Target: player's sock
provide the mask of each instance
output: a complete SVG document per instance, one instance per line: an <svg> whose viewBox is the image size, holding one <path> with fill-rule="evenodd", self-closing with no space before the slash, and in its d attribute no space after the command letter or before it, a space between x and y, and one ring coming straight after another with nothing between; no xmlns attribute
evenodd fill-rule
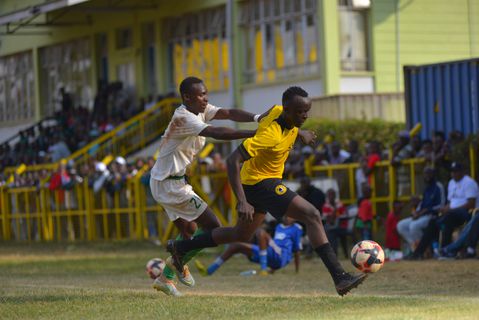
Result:
<svg viewBox="0 0 479 320"><path fill-rule="evenodd" d="M259 253L259 259L261 270L267 270L267 250L261 250Z"/></svg>
<svg viewBox="0 0 479 320"><path fill-rule="evenodd" d="M217 257L214 262L207 268L207 272L209 276L210 275L214 273L217 269L221 267L221 266L224 262L224 261L221 257Z"/></svg>
<svg viewBox="0 0 479 320"><path fill-rule="evenodd" d="M331 247L330 243L326 243L314 249L315 251L320 257L327 268L333 279L335 283L339 280L339 276L346 274L343 268L339 262L336 255Z"/></svg>
<svg viewBox="0 0 479 320"><path fill-rule="evenodd" d="M173 280L175 277L176 273L172 269L167 266L164 267L163 274L167 280ZM201 251L201 249L197 249L189 252L183 257L183 263L185 264L189 261ZM204 233L201 229L197 229L193 236L199 235L203 233ZM182 235L178 235L175 240L183 240L183 239Z"/></svg>
<svg viewBox="0 0 479 320"><path fill-rule="evenodd" d="M209 247L216 247L217 245L213 239L212 235L212 231L208 231L194 237L190 240L186 240L176 241L175 245L177 251L181 254L185 254L193 250L197 249L201 249Z"/></svg>

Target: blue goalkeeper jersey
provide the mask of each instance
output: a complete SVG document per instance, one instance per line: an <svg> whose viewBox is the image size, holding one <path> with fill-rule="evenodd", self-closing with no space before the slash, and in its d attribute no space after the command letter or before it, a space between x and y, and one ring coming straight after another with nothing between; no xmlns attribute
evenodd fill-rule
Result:
<svg viewBox="0 0 479 320"><path fill-rule="evenodd" d="M301 238L303 233L302 227L299 224L295 223L294 224L287 226L279 223L276 227L275 232L273 240L270 244L274 251L280 255L283 261L284 266L291 261L294 252L300 251L302 248Z"/></svg>

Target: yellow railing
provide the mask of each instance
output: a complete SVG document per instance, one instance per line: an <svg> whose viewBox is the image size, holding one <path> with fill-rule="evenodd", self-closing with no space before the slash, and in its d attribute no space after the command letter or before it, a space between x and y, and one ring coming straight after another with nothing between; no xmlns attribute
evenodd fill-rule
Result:
<svg viewBox="0 0 479 320"><path fill-rule="evenodd" d="M129 179L120 191L112 191L107 187L100 188L95 194L91 182L86 179L69 190L51 190L45 186L24 188L14 188L0 187L0 240L47 241L80 240L141 239L156 238L163 242L175 236L177 231L150 194L148 177L143 175L147 168L142 168L136 176ZM400 166L391 166L389 160L376 163L370 183L373 191L371 200L376 214L384 216L390 209L393 201L397 199L405 201L423 190L422 172L426 162L422 159L409 159L401 161ZM236 203L225 172L207 172L205 167L195 163L190 170L190 183L198 194L208 203L223 225L232 225L237 220ZM314 166L309 167L312 177L334 179L338 182L340 198L346 204L354 204L357 199L357 188L355 184L355 174L358 164L340 164L342 165ZM471 160L471 172L477 172L476 163ZM402 179L398 181L398 169Z"/></svg>
<svg viewBox="0 0 479 320"><path fill-rule="evenodd" d="M72 160L77 164L81 164L87 162L89 158L101 159L110 154L114 154L120 156L124 156L142 148L155 139L165 130L167 126L175 107L182 102L176 98L168 98L160 102L150 109L143 112L133 117L107 133L101 136L75 152L65 159L67 161ZM54 170L58 167L58 163L49 163L51 164L34 165L28 166L21 172L23 173L46 170ZM7 167L4 172L7 176L14 174L18 167Z"/></svg>
<svg viewBox="0 0 479 320"><path fill-rule="evenodd" d="M0 187L0 240L35 241L58 241L132 239L139 239L158 238L164 243L168 239L175 236L177 231L163 212L162 207L155 202L150 193L148 176L142 176L147 169L142 169L135 177L128 179L122 189L114 192L106 185L94 193L91 182L86 179L69 190L51 190L45 186L41 187L15 188ZM201 197L206 201L219 218L223 225L232 225L236 219L236 215L232 193L229 187L225 173L210 173L206 176L200 177L193 177L190 182ZM209 194L201 190L206 178L210 180L211 190Z"/></svg>

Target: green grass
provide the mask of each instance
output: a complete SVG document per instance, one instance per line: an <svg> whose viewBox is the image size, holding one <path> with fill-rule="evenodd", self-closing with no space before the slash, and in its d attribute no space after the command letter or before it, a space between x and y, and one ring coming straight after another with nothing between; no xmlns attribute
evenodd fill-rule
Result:
<svg viewBox="0 0 479 320"><path fill-rule="evenodd" d="M166 257L165 251L147 243L122 242L114 243L65 245L55 244L1 244L0 249L0 319L240 319L449 319L479 319L479 260L455 261L432 261L389 263L379 272L370 276L364 284L347 296L340 298L335 292L330 278L319 259L302 260L301 271L297 276L291 265L271 276L263 277L259 276L241 277L238 272L255 267L242 257L235 257L212 277L202 278L195 272L197 287L190 289L179 286L185 296L177 299L168 297L151 289L151 281L144 272L144 265L152 257ZM201 260L205 263L211 262L215 255L210 253L202 256ZM352 271L350 263L344 259L343 264Z"/></svg>

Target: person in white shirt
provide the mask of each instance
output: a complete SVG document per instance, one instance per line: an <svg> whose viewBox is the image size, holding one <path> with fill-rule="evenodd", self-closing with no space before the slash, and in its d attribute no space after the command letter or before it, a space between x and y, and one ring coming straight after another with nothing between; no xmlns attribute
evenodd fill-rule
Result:
<svg viewBox="0 0 479 320"><path fill-rule="evenodd" d="M211 230L220 226L219 221L205 201L194 192L191 185L185 180L186 169L193 161L197 153L204 147L206 137L225 140L241 139L254 136L256 130L237 130L225 127L210 126L209 122L214 119L227 119L239 122L258 122L263 115L257 115L237 109L227 109L219 108L208 103L208 91L202 80L195 77L188 77L182 81L179 88L183 104L176 109L160 143L157 161L151 171L150 186L153 197L164 209L169 218L179 230L182 238L188 239L204 230ZM161 276L154 280L153 287L157 290L173 296L181 295L173 283L175 272L167 266ZM178 272L177 275L180 282L190 287L194 285L194 280L185 264L183 272ZM200 251L196 250L185 256L185 263ZM197 228L197 223L201 228Z"/></svg>
<svg viewBox="0 0 479 320"><path fill-rule="evenodd" d="M442 216L438 220L438 224L442 232L442 240L441 245L444 247L451 243L453 230L462 225L470 219L471 217L469 210L479 207L479 187L475 180L465 174L462 164L454 161L451 165L452 178L449 182L448 187L448 204L441 209Z"/></svg>

